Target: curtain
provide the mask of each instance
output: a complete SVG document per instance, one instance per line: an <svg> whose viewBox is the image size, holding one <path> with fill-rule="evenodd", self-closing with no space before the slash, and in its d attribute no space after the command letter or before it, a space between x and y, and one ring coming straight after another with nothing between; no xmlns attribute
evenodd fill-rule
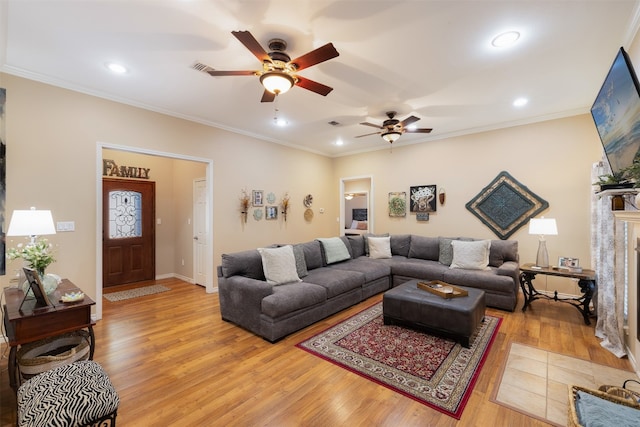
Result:
<svg viewBox="0 0 640 427"><path fill-rule="evenodd" d="M609 196L599 197L594 193L591 202L591 262L596 273L597 293L594 304L596 308L597 320L595 334L601 341L601 346L608 350L618 357L626 356L624 344L624 296L626 261L625 226L624 222L616 219L611 210L611 201ZM606 162L594 163L592 170L591 183L596 182L599 176L611 173Z"/></svg>

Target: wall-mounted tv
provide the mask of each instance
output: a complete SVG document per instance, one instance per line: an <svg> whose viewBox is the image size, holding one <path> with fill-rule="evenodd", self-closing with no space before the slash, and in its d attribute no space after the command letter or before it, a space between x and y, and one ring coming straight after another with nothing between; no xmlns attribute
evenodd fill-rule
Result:
<svg viewBox="0 0 640 427"><path fill-rule="evenodd" d="M624 169L632 164L635 157L640 154L640 85L628 55L621 46L591 109L591 113L605 151L611 169L614 174Z"/></svg>

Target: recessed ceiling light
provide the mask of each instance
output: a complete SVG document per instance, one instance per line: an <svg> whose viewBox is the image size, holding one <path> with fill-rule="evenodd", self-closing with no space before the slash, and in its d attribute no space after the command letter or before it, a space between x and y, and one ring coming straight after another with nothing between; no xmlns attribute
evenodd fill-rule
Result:
<svg viewBox="0 0 640 427"><path fill-rule="evenodd" d="M493 38L491 42L492 46L497 47L506 47L511 45L515 43L520 37L520 33L517 31L508 31L500 34Z"/></svg>
<svg viewBox="0 0 640 427"><path fill-rule="evenodd" d="M284 127L288 125L288 121L282 118L278 118L275 120L275 124L280 127Z"/></svg>
<svg viewBox="0 0 640 427"><path fill-rule="evenodd" d="M517 107L521 107L527 104L528 103L528 99L523 97L519 97L521 98L518 98L513 101L513 106Z"/></svg>
<svg viewBox="0 0 640 427"><path fill-rule="evenodd" d="M338 139L337 141L336 139L335 145L338 146L342 146L344 143L342 139Z"/></svg>
<svg viewBox="0 0 640 427"><path fill-rule="evenodd" d="M117 74L123 74L127 72L127 68L119 64L115 63L107 63L106 66L109 70Z"/></svg>

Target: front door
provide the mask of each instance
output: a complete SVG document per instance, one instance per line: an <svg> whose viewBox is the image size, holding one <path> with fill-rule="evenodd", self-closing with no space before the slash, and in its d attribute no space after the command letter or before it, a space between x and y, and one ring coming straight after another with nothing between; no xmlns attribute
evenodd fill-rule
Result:
<svg viewBox="0 0 640 427"><path fill-rule="evenodd" d="M155 182L132 180L103 178L103 287L155 279Z"/></svg>

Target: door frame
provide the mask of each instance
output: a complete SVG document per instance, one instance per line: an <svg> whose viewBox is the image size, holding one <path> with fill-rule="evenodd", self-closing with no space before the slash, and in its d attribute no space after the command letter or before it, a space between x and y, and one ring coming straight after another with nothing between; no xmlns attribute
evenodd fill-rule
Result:
<svg viewBox="0 0 640 427"><path fill-rule="evenodd" d="M213 264L213 248L214 244L213 235L213 160L209 159L148 149L118 145L97 141L96 146L96 227L95 233L96 245L96 276L95 280L96 286L96 321L102 318L102 240L102 197L103 149L110 149L141 154L198 162L206 164L207 197L205 219L206 232L208 243L206 256L211 262L206 264L206 281L205 288L207 293L212 293L216 291L213 286L214 269Z"/></svg>
<svg viewBox="0 0 640 427"><path fill-rule="evenodd" d="M369 189L363 189L362 192L368 192L368 233L374 233L375 217L375 213L372 208L374 206L374 190L373 175L359 175L361 176L342 177L339 181L339 210L340 214L339 219L340 235L345 235L345 198L344 200L345 192L345 183L352 181L356 181L369 179Z"/></svg>

